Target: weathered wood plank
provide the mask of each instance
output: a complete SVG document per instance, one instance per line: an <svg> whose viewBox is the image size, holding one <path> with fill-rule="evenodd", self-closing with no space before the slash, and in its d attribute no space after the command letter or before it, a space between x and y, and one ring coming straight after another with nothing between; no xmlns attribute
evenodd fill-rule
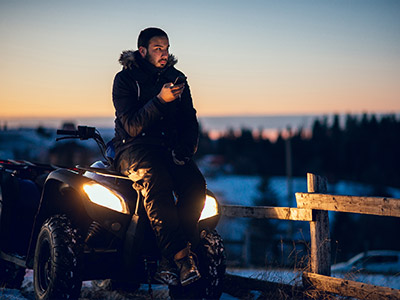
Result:
<svg viewBox="0 0 400 300"><path fill-rule="evenodd" d="M221 211L222 215L229 217L235 217L258 218L266 218L286 220L303 221L313 221L313 214L311 209L304 209L284 207L253 206L222 205L221 206Z"/></svg>
<svg viewBox="0 0 400 300"><path fill-rule="evenodd" d="M311 260L311 271L318 274L327 275L331 275L331 252L330 241L329 218L327 211L315 210L314 213L315 220L310 223L311 252L310 262ZM308 192L312 193L315 192L326 192L327 188L327 182L325 178L309 173L307 175L307 180Z"/></svg>
<svg viewBox="0 0 400 300"><path fill-rule="evenodd" d="M326 193L327 191L327 181L325 177L319 176L311 173L307 173L307 191L310 193Z"/></svg>
<svg viewBox="0 0 400 300"><path fill-rule="evenodd" d="M243 277L227 273L226 273L224 278L223 291L228 294L239 299L252 299L251 292L255 290L260 291L263 293L262 299L286 299L297 298L296 295L300 299L303 293L302 286L295 286L288 284L273 282L265 280L254 278Z"/></svg>
<svg viewBox="0 0 400 300"><path fill-rule="evenodd" d="M315 221L311 222L310 223L311 254L310 260L311 264L311 271L320 274L327 275L331 275L331 253L330 240L329 221L328 212L324 211L314 211Z"/></svg>
<svg viewBox="0 0 400 300"><path fill-rule="evenodd" d="M370 300L393 299L400 299L400 290L387 287L377 286L354 281L336 278L313 273L304 272L303 275L303 285L306 287L311 287L320 290L341 295L342 296L354 297L360 299Z"/></svg>
<svg viewBox="0 0 400 300"><path fill-rule="evenodd" d="M298 208L303 208L345 212L385 216L400 217L400 199L379 197L369 197L353 196L337 195L313 193L295 193Z"/></svg>

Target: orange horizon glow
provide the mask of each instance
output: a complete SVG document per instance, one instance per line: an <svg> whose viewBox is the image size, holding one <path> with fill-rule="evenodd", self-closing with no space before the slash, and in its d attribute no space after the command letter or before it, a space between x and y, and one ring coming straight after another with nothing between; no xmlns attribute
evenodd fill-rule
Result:
<svg viewBox="0 0 400 300"><path fill-rule="evenodd" d="M114 110L111 96L113 77L122 69L117 60L122 50L135 49L137 34L144 28L150 26L162 27L168 32L172 52L180 59L176 67L184 72L188 79L198 116L278 115L372 113L393 113L400 112L400 13L400 1L320 1L257 1L249 3L220 1L206 2L202 4L170 2L179 8L168 13L155 9L164 3L156 0L138 6L127 2L124 8L108 1L100 0L50 2L46 0L27 2L9 1L0 3L0 38L2 42L0 49L0 121L12 118L61 118L114 117ZM157 24L149 24L148 15L152 15Z"/></svg>

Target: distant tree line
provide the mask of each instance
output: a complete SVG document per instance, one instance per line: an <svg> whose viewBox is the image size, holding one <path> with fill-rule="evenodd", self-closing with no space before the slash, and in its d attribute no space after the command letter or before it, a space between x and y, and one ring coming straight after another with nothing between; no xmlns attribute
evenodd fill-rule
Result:
<svg viewBox="0 0 400 300"><path fill-rule="evenodd" d="M342 120L338 114L332 118L324 117L314 120L311 129L307 130L302 128L279 133L278 138L273 141L265 137L259 132L255 133L245 128L238 133L231 130L215 140L211 139L206 131L201 136L198 155L216 154L224 158L225 162L231 165L232 172L237 174L258 175L266 180L260 188L263 197L256 199L255 205L275 205L273 195L266 185L270 176L285 176L287 172L287 161L291 161L291 173L295 176L304 176L308 172L326 176L331 184L339 180L350 180L373 185L373 194L363 196L375 196L392 197L384 188L388 186L400 188L400 120L394 115L377 116L373 114L365 114L360 116L346 115ZM333 262L342 261L358 253L368 249L389 249L400 250L400 240L394 238L396 230L400 225L400 219L354 214L336 213L331 235ZM277 258L276 247L276 235L279 231L270 220L252 220L252 262L258 264L268 256ZM291 160L287 159L287 149L291 149Z"/></svg>
<svg viewBox="0 0 400 300"><path fill-rule="evenodd" d="M284 176L287 172L287 152L290 146L291 158L291 169L293 176L304 176L308 171L327 177L330 182L345 179L377 185L400 187L400 120L394 115L386 115L378 117L373 114L363 114L362 116L346 115L341 123L340 115L335 115L330 122L327 117L318 118L314 120L311 130L300 128L279 133L278 138L274 141L263 136L261 132L255 133L251 130L244 128L238 133L231 130L224 134L216 140L212 140L207 132L203 132L201 136L198 156L209 154L215 154L223 156L226 162L232 166L235 173L242 174L253 174L263 176Z"/></svg>

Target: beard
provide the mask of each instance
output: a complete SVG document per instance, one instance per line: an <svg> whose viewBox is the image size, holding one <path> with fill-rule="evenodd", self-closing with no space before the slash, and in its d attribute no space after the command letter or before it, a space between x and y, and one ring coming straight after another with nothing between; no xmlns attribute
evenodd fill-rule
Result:
<svg viewBox="0 0 400 300"><path fill-rule="evenodd" d="M164 66L160 66L164 60L165 59L161 59L157 61L151 56L150 57L148 50L145 56L145 59L153 65L158 68L161 69L165 67L168 61L169 60L165 60L165 62Z"/></svg>

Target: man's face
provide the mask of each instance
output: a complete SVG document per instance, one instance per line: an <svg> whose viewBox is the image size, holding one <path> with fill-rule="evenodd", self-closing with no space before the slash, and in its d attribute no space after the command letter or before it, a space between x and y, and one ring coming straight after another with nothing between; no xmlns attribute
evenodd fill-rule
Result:
<svg viewBox="0 0 400 300"><path fill-rule="evenodd" d="M141 47L140 46L139 51L143 58L144 58L154 65L155 67L160 68L164 68L166 65L168 61L169 53L169 42L168 38L164 37L154 37L150 39L148 48Z"/></svg>

